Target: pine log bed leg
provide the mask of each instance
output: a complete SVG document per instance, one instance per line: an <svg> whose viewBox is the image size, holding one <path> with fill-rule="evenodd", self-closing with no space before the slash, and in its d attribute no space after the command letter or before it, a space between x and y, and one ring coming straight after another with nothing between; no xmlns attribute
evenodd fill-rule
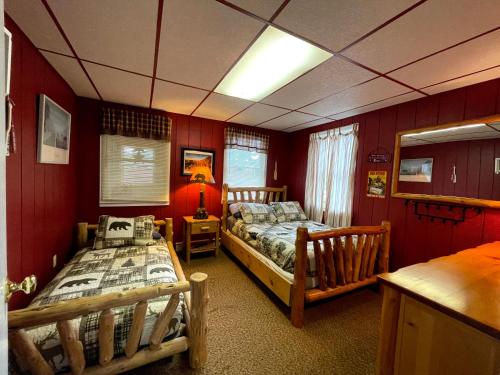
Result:
<svg viewBox="0 0 500 375"><path fill-rule="evenodd" d="M299 227L297 230L297 237L295 245L296 249L296 254L294 270L294 280L291 293L292 304L291 305L291 322L294 327L298 328L302 328L304 324L304 312L305 294L306 272L307 252L308 230L304 227Z"/></svg>
<svg viewBox="0 0 500 375"><path fill-rule="evenodd" d="M190 329L189 330L190 341L189 350L189 359L191 368L196 369L203 367L207 359L207 343L208 323L207 321L208 311L207 307L209 298L208 294L207 275L203 273L195 273L190 276L191 292Z"/></svg>

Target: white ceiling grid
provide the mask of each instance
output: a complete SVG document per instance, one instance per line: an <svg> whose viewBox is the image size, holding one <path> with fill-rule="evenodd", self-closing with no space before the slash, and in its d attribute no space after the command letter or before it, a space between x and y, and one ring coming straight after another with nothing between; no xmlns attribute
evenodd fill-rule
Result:
<svg viewBox="0 0 500 375"><path fill-rule="evenodd" d="M42 0L5 0L5 10L74 90L77 95L128 104L159 109L179 113L291 132L429 95L500 77L500 8L497 0L235 0L64 0L47 0L47 8ZM332 58L296 79L257 103L214 93L214 88L267 25L271 25L335 54ZM157 31L158 11L162 11L161 26ZM156 76L154 71L155 55L157 59Z"/></svg>

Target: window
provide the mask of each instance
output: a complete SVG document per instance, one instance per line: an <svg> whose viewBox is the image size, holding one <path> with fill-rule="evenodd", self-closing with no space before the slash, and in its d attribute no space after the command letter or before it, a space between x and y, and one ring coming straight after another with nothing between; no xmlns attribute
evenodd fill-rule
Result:
<svg viewBox="0 0 500 375"><path fill-rule="evenodd" d="M101 135L100 190L100 206L126 206L135 205L139 206L156 205L167 205L169 201L170 151L170 142L136 137L127 137L119 135Z"/></svg>
<svg viewBox="0 0 500 375"><path fill-rule="evenodd" d="M248 151L236 149L225 149L224 160L224 182L231 186L249 187L254 186L258 187L266 185L266 177L267 155L263 153L259 153L254 151Z"/></svg>
<svg viewBox="0 0 500 375"><path fill-rule="evenodd" d="M337 227L350 226L351 222L354 185L354 176L358 143L358 124L351 125L318 133L314 133L310 135L305 197L305 210L310 219L320 222L324 219L327 224Z"/></svg>

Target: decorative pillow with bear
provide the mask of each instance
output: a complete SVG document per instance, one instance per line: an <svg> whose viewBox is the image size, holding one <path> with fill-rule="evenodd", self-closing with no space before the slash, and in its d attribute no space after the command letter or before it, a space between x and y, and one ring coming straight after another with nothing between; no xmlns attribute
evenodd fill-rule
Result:
<svg viewBox="0 0 500 375"><path fill-rule="evenodd" d="M257 223L275 223L277 220L274 211L270 206L266 204L256 203L241 203L239 208L243 221L248 224Z"/></svg>
<svg viewBox="0 0 500 375"><path fill-rule="evenodd" d="M270 203L275 212L276 217L278 222L293 221L300 221L307 220L307 217L301 207L299 202L295 201L290 201L286 202L276 202Z"/></svg>
<svg viewBox="0 0 500 375"><path fill-rule="evenodd" d="M154 244L153 236L154 224L154 216L151 215L132 218L123 218L105 215L100 216L94 243L94 249L100 249L116 247L139 245L150 245Z"/></svg>
<svg viewBox="0 0 500 375"><path fill-rule="evenodd" d="M234 203L229 205L229 211L232 216L237 219L242 219L242 216L240 211L241 203L237 202L239 203Z"/></svg>

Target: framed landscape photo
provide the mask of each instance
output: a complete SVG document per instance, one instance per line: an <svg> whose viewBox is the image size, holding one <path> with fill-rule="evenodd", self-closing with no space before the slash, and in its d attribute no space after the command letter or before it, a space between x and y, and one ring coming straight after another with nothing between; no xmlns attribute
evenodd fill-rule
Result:
<svg viewBox="0 0 500 375"><path fill-rule="evenodd" d="M433 158L421 158L419 159L402 159L400 164L399 181L410 182L417 182L430 183L432 179Z"/></svg>
<svg viewBox="0 0 500 375"><path fill-rule="evenodd" d="M61 164L69 164L70 139L71 125L71 114L45 95L41 93L39 101L38 147L38 163Z"/></svg>
<svg viewBox="0 0 500 375"><path fill-rule="evenodd" d="M215 151L207 150L201 150L186 148L181 148L181 174L184 176L191 176L193 167L201 166L207 166L214 175L215 159Z"/></svg>

